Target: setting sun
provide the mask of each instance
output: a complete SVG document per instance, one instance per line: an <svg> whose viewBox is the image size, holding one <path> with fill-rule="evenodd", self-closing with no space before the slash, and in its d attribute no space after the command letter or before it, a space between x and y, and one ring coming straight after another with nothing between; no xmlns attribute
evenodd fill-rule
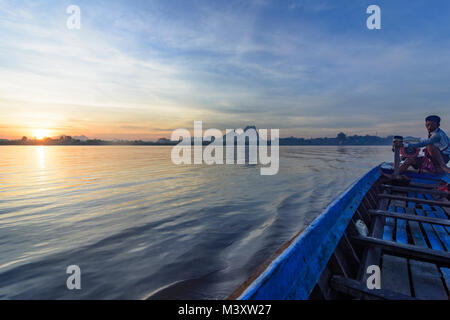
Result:
<svg viewBox="0 0 450 320"><path fill-rule="evenodd" d="M35 138L40 140L46 138L46 137L50 137L50 131L45 129L38 129L33 131L33 135Z"/></svg>

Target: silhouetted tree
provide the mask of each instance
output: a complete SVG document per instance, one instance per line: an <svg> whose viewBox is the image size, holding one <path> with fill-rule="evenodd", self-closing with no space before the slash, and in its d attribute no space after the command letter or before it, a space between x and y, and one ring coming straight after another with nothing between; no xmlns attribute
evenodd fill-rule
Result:
<svg viewBox="0 0 450 320"><path fill-rule="evenodd" d="M336 138L339 144L342 144L346 139L347 138L345 134L341 132L337 135L337 138Z"/></svg>

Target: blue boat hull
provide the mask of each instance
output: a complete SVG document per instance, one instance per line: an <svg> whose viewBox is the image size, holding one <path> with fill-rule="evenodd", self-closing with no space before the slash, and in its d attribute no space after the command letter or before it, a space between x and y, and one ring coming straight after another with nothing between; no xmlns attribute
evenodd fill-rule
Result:
<svg viewBox="0 0 450 320"><path fill-rule="evenodd" d="M330 264L335 251L350 227L355 230L351 222L355 220L355 215L357 211L376 209L372 204L381 200L374 199L379 191L380 179L383 171L389 173L389 169L383 164L373 169L353 184L327 207L323 213L305 230L285 245L281 253L265 265L266 266L233 293L229 298L244 300L279 300L290 299L301 300L310 299L321 278L324 278L324 272L326 268L330 269ZM418 175L413 173L409 176L414 181L432 185L448 178L429 175ZM330 295L322 295L323 299L340 295ZM365 212L364 216L369 218L370 214ZM366 253L361 253L361 259L365 257ZM358 248L354 249L358 252L364 252ZM343 261L341 267L349 262ZM373 222L365 220L368 224ZM345 270L341 273L346 274ZM368 199L370 190L370 199Z"/></svg>

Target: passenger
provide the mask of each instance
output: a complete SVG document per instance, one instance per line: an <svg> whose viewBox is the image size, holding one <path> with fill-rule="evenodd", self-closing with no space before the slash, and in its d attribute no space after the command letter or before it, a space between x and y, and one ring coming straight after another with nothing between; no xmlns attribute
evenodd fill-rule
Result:
<svg viewBox="0 0 450 320"><path fill-rule="evenodd" d="M441 173L443 172L450 173L450 169L446 165L449 161L450 156L449 139L445 132L440 127L440 117L433 115L427 117L425 125L428 131L428 139L423 139L420 143L406 144L404 145L405 149L409 147L418 148L426 147L424 157L407 158L400 167L400 173L404 173L411 166L416 169L425 170L436 173ZM402 142L397 142L399 147L403 146Z"/></svg>

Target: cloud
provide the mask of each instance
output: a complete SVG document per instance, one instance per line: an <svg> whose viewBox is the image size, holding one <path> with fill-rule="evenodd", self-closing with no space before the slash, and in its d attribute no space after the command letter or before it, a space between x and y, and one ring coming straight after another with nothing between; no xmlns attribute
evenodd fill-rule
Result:
<svg viewBox="0 0 450 320"><path fill-rule="evenodd" d="M347 4L340 6L331 1L294 1L283 3L272 1L230 1L224 2L196 1L195 5L181 1L142 1L131 5L124 1L93 2L79 0L82 11L82 30L70 31L65 26L67 0L59 4L49 1L0 1L0 108L3 118L0 122L18 121L18 127L37 125L41 115L53 114L45 124L69 131L97 127L97 134L136 135L136 138L158 131L167 137L167 128L188 127L195 120L203 120L219 128L238 127L253 123L263 127L285 128L285 135L306 132L317 136L343 128L376 130L389 135L395 128L395 123L421 123L423 113L430 111L443 114L448 110L450 73L449 39L443 36L437 44L423 34L419 25L409 31L398 26L398 34L393 33L394 24L377 33L368 33L363 24L350 30L346 20L364 20L364 13ZM448 21L439 15L438 26L448 27ZM433 39L439 36L445 28L436 28ZM10 109L12 105L23 105L27 108ZM419 126L411 134L422 132Z"/></svg>

